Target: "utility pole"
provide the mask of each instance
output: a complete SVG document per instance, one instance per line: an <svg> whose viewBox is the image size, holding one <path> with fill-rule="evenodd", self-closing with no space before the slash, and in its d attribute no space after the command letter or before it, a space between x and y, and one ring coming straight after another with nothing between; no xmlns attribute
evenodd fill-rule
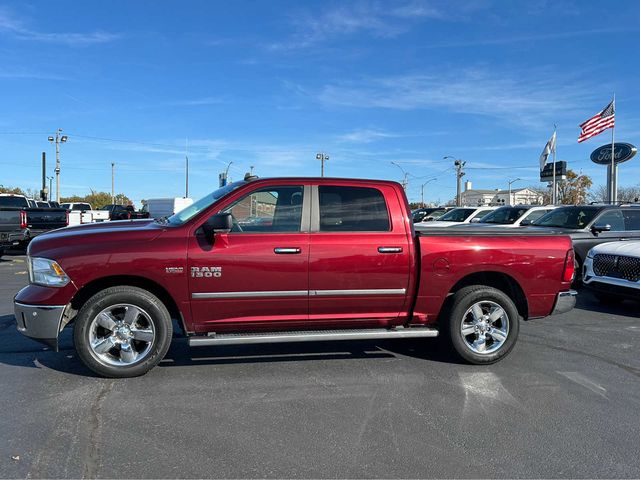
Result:
<svg viewBox="0 0 640 480"><path fill-rule="evenodd" d="M393 161L390 163L396 166L402 171L403 175L402 186L405 191L405 193L408 187L408 173L397 163Z"/></svg>
<svg viewBox="0 0 640 480"><path fill-rule="evenodd" d="M460 159L456 159L451 156L446 156L442 159L454 159L454 166L456 170L457 189L456 190L456 206L460 207L462 202L461 199L461 182L462 178L465 174L463 168L466 164L466 162Z"/></svg>
<svg viewBox="0 0 640 480"><path fill-rule="evenodd" d="M329 160L329 155L324 153L317 153L316 155L316 159L321 161L321 177L324 177L324 162Z"/></svg>
<svg viewBox="0 0 640 480"><path fill-rule="evenodd" d="M56 156L56 166L55 170L56 178L56 200L59 204L60 200L60 143L65 143L68 139L68 135L62 135L62 128L57 128L55 135L55 139L52 135L48 137L48 141L55 142Z"/></svg>
<svg viewBox="0 0 640 480"><path fill-rule="evenodd" d="M250 176L254 176L253 175L254 166L252 164L250 167Z"/></svg>
<svg viewBox="0 0 640 480"><path fill-rule="evenodd" d="M111 190L112 204L115 204L115 164L113 161L111 164Z"/></svg>

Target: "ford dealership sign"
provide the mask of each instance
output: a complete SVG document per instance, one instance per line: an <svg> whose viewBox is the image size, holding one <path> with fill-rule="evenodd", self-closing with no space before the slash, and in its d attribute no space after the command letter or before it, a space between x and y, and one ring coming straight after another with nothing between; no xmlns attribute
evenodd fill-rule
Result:
<svg viewBox="0 0 640 480"><path fill-rule="evenodd" d="M615 163L618 164L629 160L638 152L635 146L628 143L615 143L614 147L615 157ZM591 153L590 158L594 163L604 165L611 165L611 157L612 151L611 144L607 144L599 147Z"/></svg>

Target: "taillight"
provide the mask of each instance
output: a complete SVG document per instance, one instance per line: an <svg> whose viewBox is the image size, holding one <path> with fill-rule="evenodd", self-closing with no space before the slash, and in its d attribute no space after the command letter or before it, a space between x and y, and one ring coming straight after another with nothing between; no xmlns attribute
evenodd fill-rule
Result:
<svg viewBox="0 0 640 480"><path fill-rule="evenodd" d="M563 274L562 278L563 282L572 282L574 278L575 272L575 258L573 249L570 249L566 255L564 267Z"/></svg>
<svg viewBox="0 0 640 480"><path fill-rule="evenodd" d="M66 211L66 224L68 227L69 223L69 211Z"/></svg>
<svg viewBox="0 0 640 480"><path fill-rule="evenodd" d="M20 214L20 228L23 229L28 228L27 215L25 211L21 211Z"/></svg>
<svg viewBox="0 0 640 480"><path fill-rule="evenodd" d="M131 219L131 213L129 212L127 212L127 219Z"/></svg>

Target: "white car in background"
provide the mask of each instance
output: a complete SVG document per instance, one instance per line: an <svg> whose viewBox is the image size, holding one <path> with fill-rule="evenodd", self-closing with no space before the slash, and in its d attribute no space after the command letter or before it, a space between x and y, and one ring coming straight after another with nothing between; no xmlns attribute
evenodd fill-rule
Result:
<svg viewBox="0 0 640 480"><path fill-rule="evenodd" d="M583 284L589 288L602 303L612 303L620 301L626 298L640 301L640 241L616 241L597 245L588 252L583 267Z"/></svg>
<svg viewBox="0 0 640 480"><path fill-rule="evenodd" d="M513 205L515 206L506 206L500 207L484 216L476 225L480 225L495 226L513 228L530 225L531 223L557 207L552 206Z"/></svg>
<svg viewBox="0 0 640 480"><path fill-rule="evenodd" d="M422 222L414 224L415 226L422 227L447 227L472 223L476 223L491 211L495 210L500 207L490 207L458 207L451 210L438 218L428 222Z"/></svg>

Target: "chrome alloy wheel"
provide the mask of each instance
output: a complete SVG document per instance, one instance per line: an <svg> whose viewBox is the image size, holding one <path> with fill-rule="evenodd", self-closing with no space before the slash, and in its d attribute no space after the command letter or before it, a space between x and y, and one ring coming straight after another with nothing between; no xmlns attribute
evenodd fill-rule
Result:
<svg viewBox="0 0 640 480"><path fill-rule="evenodd" d="M477 354L489 354L494 352L501 348L508 336L509 332L509 318L505 310L498 304L492 301L485 300L475 303L465 312L461 326L461 332L465 345L473 352Z"/></svg>
<svg viewBox="0 0 640 480"><path fill-rule="evenodd" d="M106 365L117 366L130 366L144 359L152 349L155 339L155 329L153 321L148 313L135 305L127 304L117 304L108 307L101 311L91 322L89 329L89 344L92 355L100 362Z"/></svg>

